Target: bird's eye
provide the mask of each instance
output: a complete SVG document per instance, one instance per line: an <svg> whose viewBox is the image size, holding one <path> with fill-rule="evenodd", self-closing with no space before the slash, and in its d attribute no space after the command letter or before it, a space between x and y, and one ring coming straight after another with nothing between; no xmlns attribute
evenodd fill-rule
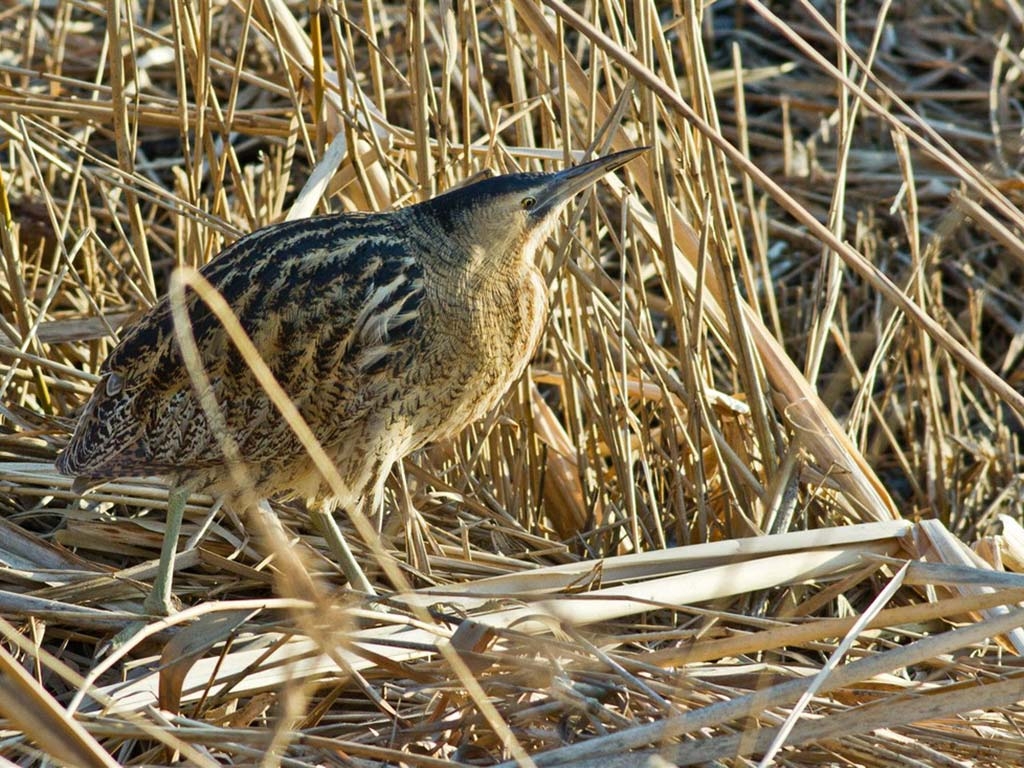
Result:
<svg viewBox="0 0 1024 768"><path fill-rule="evenodd" d="M115 372L111 372L105 383L105 390L107 395L112 397L118 395L123 388L123 380L122 376Z"/></svg>
<svg viewBox="0 0 1024 768"><path fill-rule="evenodd" d="M528 196L523 198L521 202L521 206L523 210L529 210L534 207L536 203L536 199L532 196Z"/></svg>

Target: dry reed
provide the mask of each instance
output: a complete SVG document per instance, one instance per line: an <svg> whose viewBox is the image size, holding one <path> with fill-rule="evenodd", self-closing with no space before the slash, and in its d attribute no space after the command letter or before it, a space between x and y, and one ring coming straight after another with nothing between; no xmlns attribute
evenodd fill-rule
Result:
<svg viewBox="0 0 1024 768"><path fill-rule="evenodd" d="M559 0L428 4L239 2L99 5L58 1L0 9L0 755L11 764L128 765L492 764L557 765L713 764L1010 766L1024 763L1021 664L1024 585L1022 333L1024 257L1020 155L1023 10L1018 3L839 4L840 18L821 18L816 5L747 3L564 3ZM52 465L119 329L166 291L175 266L200 266L241 233L278 220L332 210L381 210L422 199L485 169L557 169L584 156L644 144L653 150L577 205L543 256L551 287L551 324L531 371L490 419L413 457L390 479L379 563L366 542L355 542L381 586L410 585L371 604L335 588L337 572L303 510L290 503L241 511L196 495L188 507L175 584L184 609L114 652L103 645L139 606L159 551L167 493L158 481L122 479L79 498Z"/></svg>

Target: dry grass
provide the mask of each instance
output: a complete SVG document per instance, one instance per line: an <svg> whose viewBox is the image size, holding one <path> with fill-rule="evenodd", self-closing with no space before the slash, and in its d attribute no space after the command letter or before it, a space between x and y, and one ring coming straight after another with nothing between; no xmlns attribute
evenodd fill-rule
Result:
<svg viewBox="0 0 1024 768"><path fill-rule="evenodd" d="M0 755L15 764L134 765L485 764L632 766L644 761L727 765L1020 765L1024 760L1022 503L1024 252L1020 160L1023 7L1008 3L853 4L838 24L795 2L784 19L759 2L700 4L508 2L432 4L328 3L315 15L301 2L125 4L52 3L0 8L0 253ZM241 233L284 218L329 210L384 209L424 198L482 169L557 168L581 156L641 145L654 149L575 207L544 257L551 284L552 321L532 370L490 420L412 458L390 482L382 544L414 589L368 604L348 594L302 509L229 510L196 496L187 513L175 586L184 610L113 654L103 643L138 610L159 551L167 492L157 481L108 484L80 499L51 465L120 328L164 291L175 265L201 265ZM394 584L371 564L371 575L385 591Z"/></svg>

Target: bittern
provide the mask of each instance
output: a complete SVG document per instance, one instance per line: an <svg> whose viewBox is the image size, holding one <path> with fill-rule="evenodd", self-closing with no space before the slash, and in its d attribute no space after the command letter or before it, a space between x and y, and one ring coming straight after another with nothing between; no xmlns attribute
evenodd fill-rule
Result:
<svg viewBox="0 0 1024 768"><path fill-rule="evenodd" d="M348 493L337 497L205 302L189 290L184 300L200 359L227 430L253 478L255 495L303 497L330 515L336 507L377 511L388 475L395 462L432 441L454 435L492 409L524 371L539 342L547 314L546 286L534 259L572 197L645 150L631 149L554 173L518 173L487 178L413 205L386 213L342 213L274 224L237 240L199 271L225 299L259 353L337 467ZM171 303L166 296L128 330L100 368L101 378L56 466L62 473L78 477L77 488L116 478L157 474L171 483L160 569L143 607L150 613L169 614L174 555L188 493L199 490L230 499L236 494L220 439L192 385L174 328ZM328 540L351 584L366 589L370 587L335 526Z"/></svg>

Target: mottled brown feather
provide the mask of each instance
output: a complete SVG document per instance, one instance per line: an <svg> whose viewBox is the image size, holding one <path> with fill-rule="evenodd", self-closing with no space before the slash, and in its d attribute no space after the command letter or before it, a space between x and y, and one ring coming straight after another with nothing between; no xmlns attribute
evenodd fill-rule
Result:
<svg viewBox="0 0 1024 768"><path fill-rule="evenodd" d="M225 297L260 353L338 467L351 492L350 504L377 495L392 463L426 443L455 433L489 411L522 373L538 344L546 313L545 285L534 263L535 253L566 203L584 184L550 195L557 174L518 174L484 179L418 205L390 213L333 215L269 226L235 242L201 270L205 278ZM204 414L183 363L166 297L130 328L102 366L102 377L57 465L62 472L88 479L154 474L215 493L231 493L220 444ZM301 446L206 306L191 292L185 301L198 348L228 429L257 478L257 494L291 493L318 499L329 496ZM589 171L587 185L625 160ZM528 210L538 198L551 210Z"/></svg>

